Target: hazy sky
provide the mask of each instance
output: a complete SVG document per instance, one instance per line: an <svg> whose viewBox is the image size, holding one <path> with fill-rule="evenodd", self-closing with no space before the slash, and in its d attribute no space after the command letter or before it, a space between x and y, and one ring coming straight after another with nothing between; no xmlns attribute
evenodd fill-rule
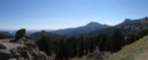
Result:
<svg viewBox="0 0 148 60"><path fill-rule="evenodd" d="M148 0L0 0L0 29L17 29L21 28L34 29L56 29L72 27L81 26L86 24L92 21L95 21L104 24L114 25L119 23L123 21L126 18L132 18L132 19L136 18L140 18L146 16L148 16Z"/></svg>

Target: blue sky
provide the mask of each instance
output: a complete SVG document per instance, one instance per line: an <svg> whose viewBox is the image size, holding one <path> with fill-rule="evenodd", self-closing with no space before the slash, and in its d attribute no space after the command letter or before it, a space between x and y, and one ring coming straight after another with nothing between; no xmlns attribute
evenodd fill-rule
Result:
<svg viewBox="0 0 148 60"><path fill-rule="evenodd" d="M29 30L33 30L52 29L57 29L73 27L81 26L86 24L92 21L94 21L98 22L102 24L115 25L121 22L126 18L132 18L130 19L141 18L147 16L148 16L148 0L0 0L0 29L11 29L13 30L22 28L26 28Z"/></svg>

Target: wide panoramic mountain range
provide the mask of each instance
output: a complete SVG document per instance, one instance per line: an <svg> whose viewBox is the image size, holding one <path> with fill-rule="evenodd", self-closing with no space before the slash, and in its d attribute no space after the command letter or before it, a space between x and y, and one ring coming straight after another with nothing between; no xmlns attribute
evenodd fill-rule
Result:
<svg viewBox="0 0 148 60"><path fill-rule="evenodd" d="M125 34L130 32L131 31L135 31L137 32L141 30L148 29L148 17L143 17L145 18L135 19L124 19L126 20L121 23L117 25L113 26L106 25L104 24L100 24L96 22L91 22L84 26L77 27L73 28L62 29L51 31L49 30L48 32L46 29L46 34L49 35L54 35L52 36L56 35L69 36L73 36L86 35L84 34L91 36L99 34L100 34L104 33L102 34L112 33L114 29L120 29L124 34L125 32ZM10 30L6 31L0 31L1 36L2 38L9 37L13 36L15 31L11 31ZM28 31L27 34L32 37L38 36L43 32L39 31Z"/></svg>
<svg viewBox="0 0 148 60"><path fill-rule="evenodd" d="M38 48L39 49L44 52L47 53L48 56L52 57L56 60L66 59L76 57L88 56L92 53L97 56L99 56L99 58L97 57L95 58L103 60L102 58L106 58L101 56L106 56L102 53L110 52L111 53L115 53L121 50L123 47L132 43L147 35L148 35L148 17L143 17L145 18L133 19L126 19L121 23L114 26L104 25L106 24L100 24L95 22L91 22L87 24L84 26L82 26L74 28L61 29L53 31L48 30L36 31L30 31L26 32L25 37L30 40L37 44ZM8 40L12 40L16 37L15 31L9 31L11 30L3 31L1 29L0 34L0 38L2 41L2 43ZM101 51L96 53L93 53L97 51ZM9 42L10 44L12 43L10 42ZM54 56L55 55L57 56Z"/></svg>

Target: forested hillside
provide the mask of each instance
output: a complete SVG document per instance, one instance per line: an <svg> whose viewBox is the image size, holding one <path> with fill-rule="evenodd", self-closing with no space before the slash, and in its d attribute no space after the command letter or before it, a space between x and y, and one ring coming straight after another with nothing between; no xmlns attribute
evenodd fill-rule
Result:
<svg viewBox="0 0 148 60"><path fill-rule="evenodd" d="M78 36L63 36L51 33L45 32L47 31L41 32L40 33L40 38L37 39L37 43L40 47L40 49L44 51L49 54L48 55L52 56L55 55L54 59L55 58L57 60L62 60L60 59L67 60L74 57L81 57L93 52L97 50L96 49L100 51L101 52L107 51L113 53L118 51L124 46L132 43L136 41L142 37L148 34L148 18L146 17L144 18L136 19L127 21L127 19L122 23L118 25L106 28L98 31L94 31L89 33L83 33Z"/></svg>

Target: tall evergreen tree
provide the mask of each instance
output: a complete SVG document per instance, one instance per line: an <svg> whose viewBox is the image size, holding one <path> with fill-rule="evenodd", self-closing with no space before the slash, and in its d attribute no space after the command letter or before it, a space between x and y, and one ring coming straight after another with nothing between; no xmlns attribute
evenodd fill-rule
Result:
<svg viewBox="0 0 148 60"><path fill-rule="evenodd" d="M44 51L45 52L49 55L51 55L51 51L50 40L48 36L47 35L46 36L47 32L43 31L41 33L41 37L37 42L38 47L39 45L40 50Z"/></svg>
<svg viewBox="0 0 148 60"><path fill-rule="evenodd" d="M119 29L115 29L111 37L112 37L111 45L112 43L111 48L111 49L113 52L117 51L122 48L123 45L125 44L124 37L122 34L121 30Z"/></svg>

